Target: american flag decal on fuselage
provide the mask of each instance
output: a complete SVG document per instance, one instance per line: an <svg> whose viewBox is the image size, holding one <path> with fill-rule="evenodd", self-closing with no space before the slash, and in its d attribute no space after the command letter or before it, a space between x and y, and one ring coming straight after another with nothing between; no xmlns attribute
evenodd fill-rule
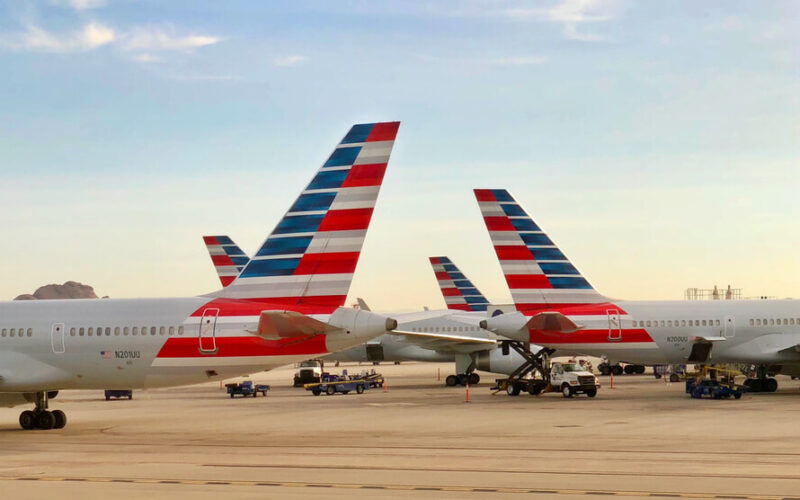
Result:
<svg viewBox="0 0 800 500"><path fill-rule="evenodd" d="M487 311L488 302L482 294L447 256L428 257L448 309L468 311Z"/></svg>

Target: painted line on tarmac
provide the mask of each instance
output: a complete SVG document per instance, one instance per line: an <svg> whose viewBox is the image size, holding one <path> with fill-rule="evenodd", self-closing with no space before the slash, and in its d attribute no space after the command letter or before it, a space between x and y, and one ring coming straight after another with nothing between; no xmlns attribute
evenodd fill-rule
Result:
<svg viewBox="0 0 800 500"><path fill-rule="evenodd" d="M732 495L701 493L658 492L567 489L478 487L365 484L284 482L221 480L192 480L145 478L72 477L38 477L21 476L17 477L0 477L0 481L25 481L103 483L115 482L119 483L181 485L222 486L253 486L301 488L324 488L401 491L425 491L475 493L502 493L560 495L623 496L635 496L657 498L707 498L725 500L800 500L800 497L790 497L777 495Z"/></svg>

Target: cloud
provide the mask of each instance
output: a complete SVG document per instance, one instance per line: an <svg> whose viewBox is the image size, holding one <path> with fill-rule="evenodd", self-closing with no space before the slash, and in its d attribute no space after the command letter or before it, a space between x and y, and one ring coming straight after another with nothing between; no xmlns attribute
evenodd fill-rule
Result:
<svg viewBox="0 0 800 500"><path fill-rule="evenodd" d="M91 22L78 31L60 35L49 32L35 25L28 25L22 33L5 40L0 40L0 44L12 50L43 52L54 52L61 53L91 50L114 42L118 37L113 29L95 22Z"/></svg>
<svg viewBox="0 0 800 500"><path fill-rule="evenodd" d="M66 3L72 8L76 10L86 10L98 8L102 7L106 5L106 0L67 0Z"/></svg>
<svg viewBox="0 0 800 500"><path fill-rule="evenodd" d="M149 27L147 28L136 28L125 36L121 46L126 50L135 51L186 51L197 48L216 44L220 42L223 38L213 36L201 35L176 36L171 30L166 30L158 28Z"/></svg>
<svg viewBox="0 0 800 500"><path fill-rule="evenodd" d="M140 53L142 54L137 54L132 57L133 60L137 62L146 63L155 62L160 61L160 58L151 54L147 53Z"/></svg>
<svg viewBox="0 0 800 500"><path fill-rule="evenodd" d="M559 23L563 25L563 34L568 39L587 42L605 41L605 38L599 35L580 31L578 27L587 24L608 22L618 17L621 7L619 2L615 1L591 0L560 0L549 8L537 7L527 7L506 9L504 13L506 17L515 20L529 20Z"/></svg>
<svg viewBox="0 0 800 500"><path fill-rule="evenodd" d="M304 62L307 58L301 55L289 55L287 56L280 56L273 59L273 63L275 66L286 67L291 66L295 66Z"/></svg>
<svg viewBox="0 0 800 500"><path fill-rule="evenodd" d="M526 55L522 56L508 56L495 59L490 62L498 65L513 66L538 65L547 61L547 57L532 55Z"/></svg>

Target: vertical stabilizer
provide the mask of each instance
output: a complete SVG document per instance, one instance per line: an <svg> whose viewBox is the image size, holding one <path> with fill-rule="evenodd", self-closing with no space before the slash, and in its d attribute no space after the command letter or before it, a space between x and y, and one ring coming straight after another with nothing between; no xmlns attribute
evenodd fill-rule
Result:
<svg viewBox="0 0 800 500"><path fill-rule="evenodd" d="M476 189L474 192L513 299L518 310L538 309L604 302L608 300L595 290L560 250L536 224L505 189Z"/></svg>
<svg viewBox="0 0 800 500"><path fill-rule="evenodd" d="M249 261L249 257L227 236L204 236L203 239L208 251L213 264L223 287L227 287L240 273Z"/></svg>
<svg viewBox="0 0 800 500"><path fill-rule="evenodd" d="M387 122L354 125L345 136L236 279L229 286L213 295L221 297L262 301L273 304L308 305L323 313L344 305L365 237L399 126L399 122Z"/></svg>
<svg viewBox="0 0 800 500"><path fill-rule="evenodd" d="M478 289L473 285L471 281L464 276L455 264L446 256L429 257L429 259L448 309L468 311L487 311L488 302Z"/></svg>

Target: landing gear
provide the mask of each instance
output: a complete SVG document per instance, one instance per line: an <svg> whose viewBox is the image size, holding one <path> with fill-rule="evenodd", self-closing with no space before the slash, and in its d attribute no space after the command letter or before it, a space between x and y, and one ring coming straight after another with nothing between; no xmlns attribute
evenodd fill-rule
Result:
<svg viewBox="0 0 800 500"><path fill-rule="evenodd" d="M19 420L20 425L24 430L39 429L43 430L58 429L64 428L67 422L67 418L64 412L60 410L48 411L48 397L49 393L43 392L37 392L35 400L36 409L23 411L20 415Z"/></svg>
<svg viewBox="0 0 800 500"><path fill-rule="evenodd" d="M477 385L480 381L480 376L476 373L473 372L468 374L450 375L446 376L445 382L446 386L451 387L458 385L466 386L468 382L470 386L471 385Z"/></svg>
<svg viewBox="0 0 800 500"><path fill-rule="evenodd" d="M778 387L778 382L774 377L770 377L771 373L768 373L768 368L764 365L759 365L756 370L756 378L747 378L744 383L748 392L769 392L771 393L776 391Z"/></svg>

